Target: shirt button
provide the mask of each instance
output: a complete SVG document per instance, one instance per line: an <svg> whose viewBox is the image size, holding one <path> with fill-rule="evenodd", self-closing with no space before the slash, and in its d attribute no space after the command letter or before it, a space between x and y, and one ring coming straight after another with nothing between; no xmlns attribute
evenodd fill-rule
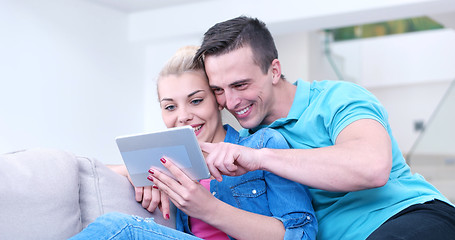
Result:
<svg viewBox="0 0 455 240"><path fill-rule="evenodd" d="M310 216L305 217L308 219L306 220L310 220L311 219Z"/></svg>
<svg viewBox="0 0 455 240"><path fill-rule="evenodd" d="M254 188L252 191L253 194L256 194L257 192Z"/></svg>
<svg viewBox="0 0 455 240"><path fill-rule="evenodd" d="M212 191L212 195L215 195L216 194L215 190L213 193Z"/></svg>

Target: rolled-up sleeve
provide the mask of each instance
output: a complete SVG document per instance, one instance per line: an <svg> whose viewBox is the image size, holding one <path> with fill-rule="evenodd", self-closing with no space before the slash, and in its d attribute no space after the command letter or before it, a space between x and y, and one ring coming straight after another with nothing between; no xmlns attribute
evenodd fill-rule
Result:
<svg viewBox="0 0 455 240"><path fill-rule="evenodd" d="M314 216L310 214L304 213L295 213L296 216L294 218L290 218L286 217L284 218L274 217L279 220L283 223L285 229L285 234L284 239L299 239L312 240L316 239L317 231L317 222Z"/></svg>
<svg viewBox="0 0 455 240"><path fill-rule="evenodd" d="M274 217L282 222L286 231L284 239L296 239L315 240L318 229L318 224L311 201L311 197L307 186L289 180L276 175L269 172L265 172L265 179L267 187L267 198L270 211ZM288 148L287 142L282 135L275 131L272 132L268 131L268 138L263 147L270 148L283 149Z"/></svg>
<svg viewBox="0 0 455 240"><path fill-rule="evenodd" d="M265 173L265 179L267 183L267 196L269 204L269 208L273 216L274 217L282 222L286 231L284 239L299 239L312 240L316 239L318 228L318 224L311 202L311 197L306 186L280 177L270 173Z"/></svg>

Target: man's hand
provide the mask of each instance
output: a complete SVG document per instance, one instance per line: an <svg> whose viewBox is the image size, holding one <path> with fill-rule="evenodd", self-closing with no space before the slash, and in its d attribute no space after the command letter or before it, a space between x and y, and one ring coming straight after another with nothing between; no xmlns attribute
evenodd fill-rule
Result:
<svg viewBox="0 0 455 240"><path fill-rule="evenodd" d="M208 166L209 170L214 178L218 181L222 180L222 175L234 176L238 176L246 173L246 172L261 169L261 164L260 160L258 156L258 149L254 149L238 145L222 142L217 143L213 143L199 142L202 151L207 153L206 158L206 162Z"/></svg>

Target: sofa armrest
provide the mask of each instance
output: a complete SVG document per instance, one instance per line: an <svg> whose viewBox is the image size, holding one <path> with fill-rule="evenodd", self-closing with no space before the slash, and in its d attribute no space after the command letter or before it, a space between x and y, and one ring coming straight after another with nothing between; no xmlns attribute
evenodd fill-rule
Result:
<svg viewBox="0 0 455 240"><path fill-rule="evenodd" d="M153 217L156 222L171 227L175 227L175 221L164 220L159 209L153 213L146 211L134 198L134 189L126 178L115 173L95 159L77 156L71 153L59 150L36 148L0 155L0 239L45 239L49 240L66 239L78 233L86 226L102 214L115 211L145 217ZM175 206L170 219L175 219L175 210Z"/></svg>
<svg viewBox="0 0 455 240"><path fill-rule="evenodd" d="M78 174L76 170L78 166L78 161L74 155L63 151L44 149L31 149L13 153L0 155L0 227L0 239L65 239L77 233L82 229L79 199Z"/></svg>

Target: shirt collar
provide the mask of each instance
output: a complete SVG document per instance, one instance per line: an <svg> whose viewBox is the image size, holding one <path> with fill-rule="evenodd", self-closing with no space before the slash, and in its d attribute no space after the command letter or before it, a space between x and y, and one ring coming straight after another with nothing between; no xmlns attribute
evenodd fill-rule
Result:
<svg viewBox="0 0 455 240"><path fill-rule="evenodd" d="M278 119L268 126L271 127L276 127L281 126L292 120L294 120L299 119L308 106L309 105L310 89L310 83L302 80L301 78L294 83L297 87L292 106L286 118L284 118Z"/></svg>
<svg viewBox="0 0 455 240"><path fill-rule="evenodd" d="M226 131L226 135L224 141L225 142L229 143L238 144L239 138L239 134L234 128L227 124L226 125L225 123L224 128Z"/></svg>

